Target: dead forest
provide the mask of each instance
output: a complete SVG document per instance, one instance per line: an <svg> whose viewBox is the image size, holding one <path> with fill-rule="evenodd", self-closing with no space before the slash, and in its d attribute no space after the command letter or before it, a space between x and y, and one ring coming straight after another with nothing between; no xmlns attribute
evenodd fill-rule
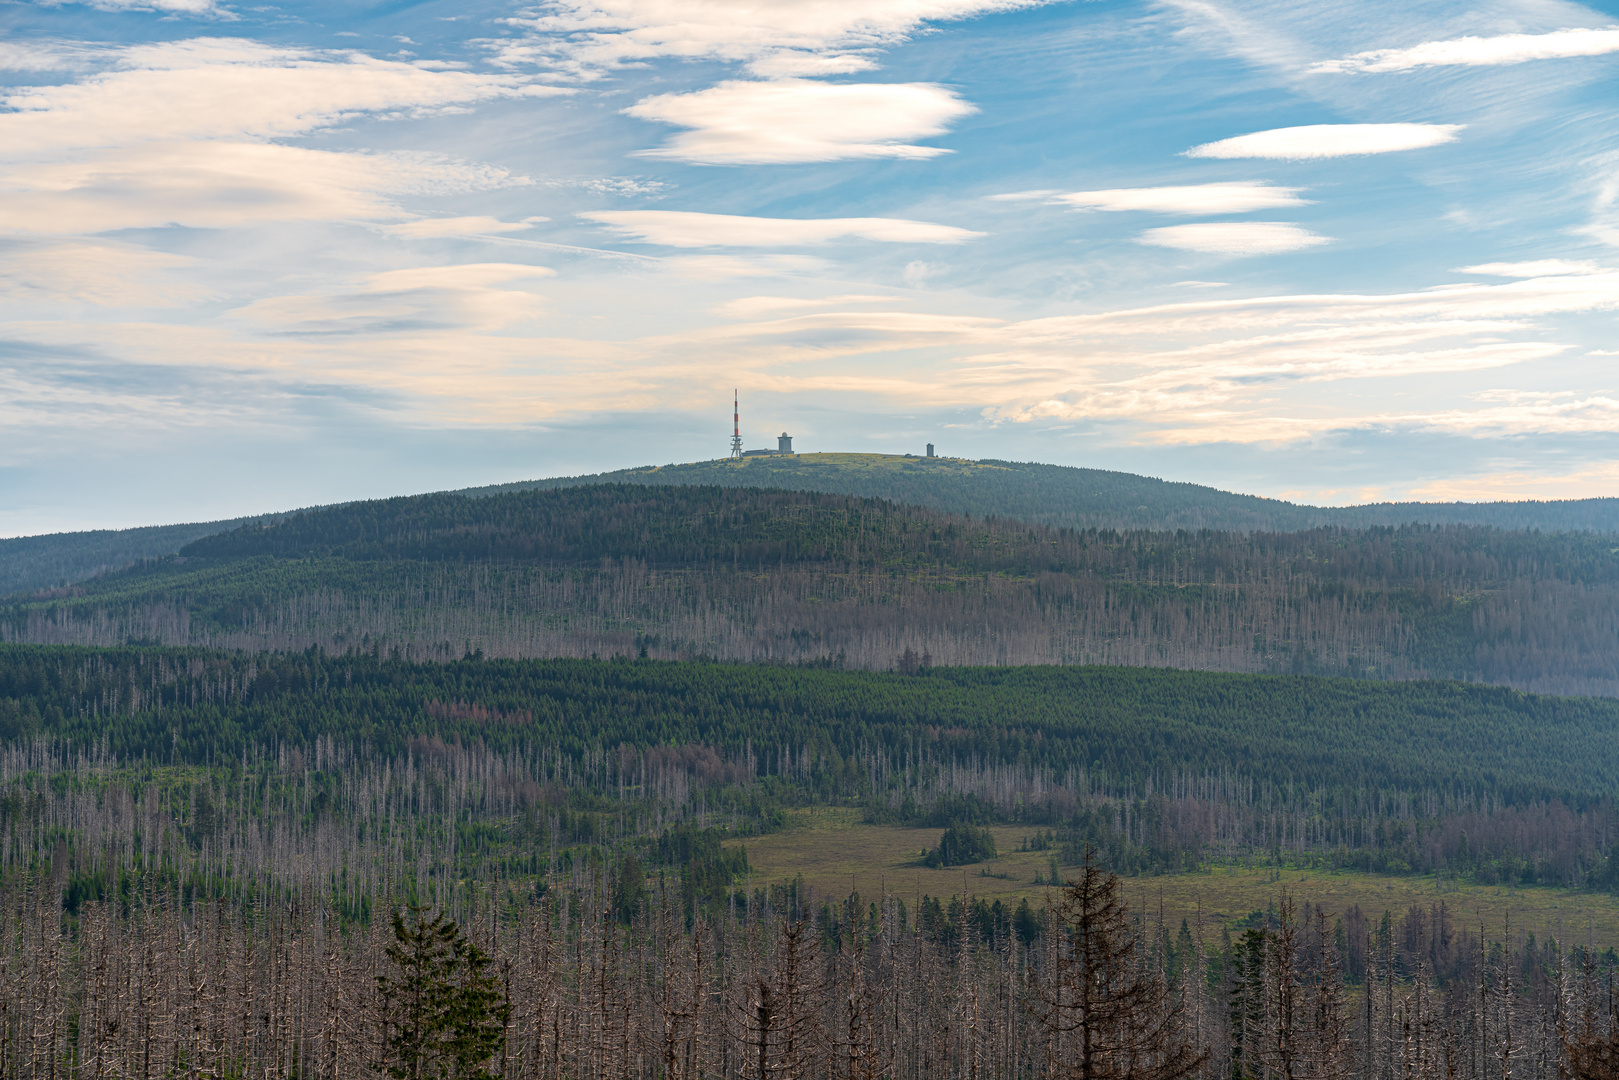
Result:
<svg viewBox="0 0 1619 1080"><path fill-rule="evenodd" d="M1239 926L1169 924L1150 910L1129 909L1104 859L1200 830L1233 852L1272 842L1304 855L1327 848L1321 815L1241 777L1176 779L1148 797L1023 769L865 761L892 806L971 800L1007 808L1042 793L1062 818L1091 823L1063 888L1015 909L970 896L819 896L800 884L753 881L744 854L760 793L813 779L813 755L784 749L773 759L727 760L703 748L500 754L419 739L402 759L375 761L327 739L205 767L68 755L41 742L0 754L0 1076L31 1080L182 1077L584 1077L889 1080L1079 1077L1085 1080L1599 1080L1613 1049L1615 953L1596 942L1536 940L1510 926L1459 926L1442 904L1399 912L1327 911L1286 895ZM1390 836L1445 808L1416 799L1369 803L1359 827ZM1462 820L1480 846L1529 827L1534 812L1474 805ZM454 923L436 960L415 965L400 940L435 914ZM400 1012L412 985L420 1000L476 1003L439 1012L442 1031Z"/></svg>
<svg viewBox="0 0 1619 1080"><path fill-rule="evenodd" d="M1087 863L1034 919L1015 923L978 917L969 897L933 908L894 897L822 899L775 887L686 922L670 887L657 881L625 911L620 881L584 866L539 894L515 894L494 883L463 895L453 931L474 963L434 967L439 992L454 992L469 980L484 988L482 1012L460 1021L486 1036L470 1061L452 1036L423 1039L394 992L413 970L389 921L350 922L315 894L260 896L244 904L158 893L82 905L70 919L48 874L8 882L0 915L0 1070L21 1080L91 1077L368 1077L372 1076L854 1078L1078 1077L1087 1080L1397 1080L1543 1080L1606 1077L1615 1040L1612 954L1516 939L1508 926L1476 934L1420 909L1373 927L1360 913L1322 912L1284 897L1270 921L1212 940L1206 927L1166 926L1123 906L1115 878Z"/></svg>

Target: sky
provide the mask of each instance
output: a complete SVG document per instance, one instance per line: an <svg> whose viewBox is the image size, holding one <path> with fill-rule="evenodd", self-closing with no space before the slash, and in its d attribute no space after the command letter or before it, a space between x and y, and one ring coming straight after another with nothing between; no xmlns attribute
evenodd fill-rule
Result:
<svg viewBox="0 0 1619 1080"><path fill-rule="evenodd" d="M313 504L725 456L735 389L748 448L790 431L799 451L923 452L1115 469L1312 503L1619 496L1619 7L1543 0L1156 0L617 0L238 3L227 0L0 2L0 536L213 519Z"/></svg>

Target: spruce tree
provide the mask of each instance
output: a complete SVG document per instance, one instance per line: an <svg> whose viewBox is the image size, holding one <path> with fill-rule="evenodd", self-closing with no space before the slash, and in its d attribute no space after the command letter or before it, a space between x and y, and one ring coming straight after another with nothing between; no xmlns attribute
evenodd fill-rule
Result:
<svg viewBox="0 0 1619 1080"><path fill-rule="evenodd" d="M1178 996L1150 962L1122 899L1120 878L1100 866L1095 851L1087 846L1078 876L1069 882L1057 911L1058 923L1053 962L1040 981L1037 1011L1055 1045L1051 1063L1059 1074L1076 1080L1183 1080L1201 1067L1209 1056L1206 1049L1194 1045L1188 1036Z"/></svg>
<svg viewBox="0 0 1619 1080"><path fill-rule="evenodd" d="M395 970L376 977L386 1029L385 1059L376 1066L394 1080L496 1080L487 1066L503 1046L510 1007L498 979L487 971L491 961L487 955L463 935L458 925L440 912L427 919L424 908L412 905L410 923L397 911L391 920L395 939L385 951Z"/></svg>

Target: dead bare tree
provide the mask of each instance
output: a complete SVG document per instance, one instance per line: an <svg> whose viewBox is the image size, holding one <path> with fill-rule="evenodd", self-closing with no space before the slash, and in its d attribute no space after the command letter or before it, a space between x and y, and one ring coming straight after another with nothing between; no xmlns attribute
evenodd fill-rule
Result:
<svg viewBox="0 0 1619 1080"><path fill-rule="evenodd" d="M1059 906L1052 967L1042 975L1036 1007L1040 1019L1057 1046L1052 1062L1054 1073L1075 1080L1182 1080L1193 1075L1205 1061L1209 1051L1190 1042L1183 1024L1181 1012L1162 977L1145 963L1140 936L1130 922L1117 875L1103 869L1094 851L1087 848L1079 875L1070 881Z"/></svg>

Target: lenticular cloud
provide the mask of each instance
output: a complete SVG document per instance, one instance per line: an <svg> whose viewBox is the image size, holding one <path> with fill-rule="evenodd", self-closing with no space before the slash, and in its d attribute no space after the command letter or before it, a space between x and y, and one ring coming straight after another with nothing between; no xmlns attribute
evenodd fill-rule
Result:
<svg viewBox="0 0 1619 1080"><path fill-rule="evenodd" d="M1188 157L1230 159L1253 158L1304 160L1375 154L1424 148L1454 141L1465 125L1412 123L1385 124L1329 124L1272 129L1199 145L1184 152Z"/></svg>
<svg viewBox="0 0 1619 1080"><path fill-rule="evenodd" d="M1374 50L1315 64L1309 70L1313 73L1377 73L1400 72L1435 66L1503 66L1536 60L1602 55L1619 51L1619 26L1599 29L1565 29L1542 34L1513 34L1484 37L1473 36L1447 40L1425 42L1409 48Z"/></svg>
<svg viewBox="0 0 1619 1080"><path fill-rule="evenodd" d="M1275 222L1224 222L1192 224L1151 229L1141 235L1140 243L1208 254L1243 256L1287 253L1328 243L1329 238L1315 234L1293 223Z"/></svg>
<svg viewBox="0 0 1619 1080"><path fill-rule="evenodd" d="M685 248L717 246L764 247L815 245L848 238L901 243L957 244L984 234L930 222L884 218L781 219L680 211L602 211L581 213L581 217L604 225L613 231L640 242Z"/></svg>
<svg viewBox="0 0 1619 1080"><path fill-rule="evenodd" d="M942 148L913 145L909 140L943 134L954 121L977 110L945 87L927 83L829 84L796 78L762 82L730 81L693 93L656 95L623 111L633 117L691 129L672 138L661 147L640 152L642 156L670 158L705 164L747 164L790 163L879 158L924 159L951 152Z"/></svg>
<svg viewBox="0 0 1619 1080"><path fill-rule="evenodd" d="M1110 189L1053 194L1049 201L1081 209L1109 211L1137 211L1179 214L1235 214L1267 209L1305 205L1308 201L1299 197L1300 188L1275 186L1264 182L1218 182L1198 185Z"/></svg>

